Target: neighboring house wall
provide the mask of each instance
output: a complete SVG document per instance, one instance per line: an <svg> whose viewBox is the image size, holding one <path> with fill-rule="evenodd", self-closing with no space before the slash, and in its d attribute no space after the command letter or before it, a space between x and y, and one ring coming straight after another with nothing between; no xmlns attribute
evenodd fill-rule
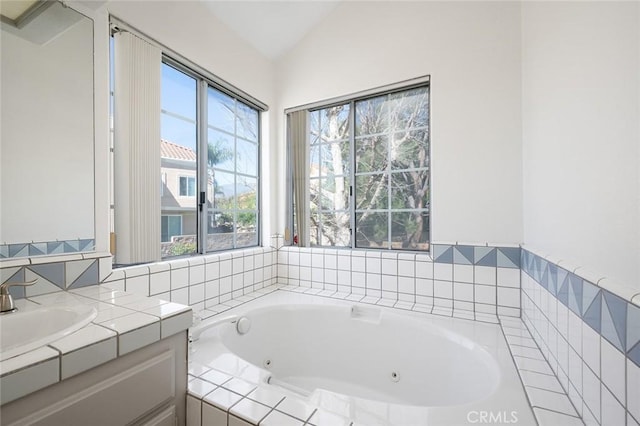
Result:
<svg viewBox="0 0 640 426"><path fill-rule="evenodd" d="M196 223L196 214L197 198L195 195L191 196L180 195L180 178L183 177L196 179L197 175L196 164L196 155L194 151L188 148L162 140L161 143L161 150L162 154L161 163L162 194L161 201L161 213L163 216L174 215L178 215L182 217L182 228L181 235L186 236L195 235L197 230Z"/></svg>
<svg viewBox="0 0 640 426"><path fill-rule="evenodd" d="M180 177L189 177L196 178L196 170L183 167L176 167L172 165L165 165L165 159L162 160L161 172L165 177L166 181L161 202L162 209L172 209L195 210L196 204L196 196L181 196L179 191L180 189L179 183Z"/></svg>

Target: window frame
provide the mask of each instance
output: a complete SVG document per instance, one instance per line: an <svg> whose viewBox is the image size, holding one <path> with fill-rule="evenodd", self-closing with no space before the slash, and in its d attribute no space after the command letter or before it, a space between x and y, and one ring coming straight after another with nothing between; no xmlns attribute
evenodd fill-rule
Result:
<svg viewBox="0 0 640 426"><path fill-rule="evenodd" d="M254 244L240 247L236 246L236 240L237 228L234 223L234 247L217 250L206 250L207 228L206 199L204 204L206 212L201 212L200 198L202 182L205 183L204 193L206 198L207 173L207 156L196 153L196 232L197 248L195 252L184 256L170 256L157 259L157 261L190 256L200 256L209 253L217 253L227 251L259 247L263 244L261 232L262 228L263 212L261 196L262 178L262 121L264 117L262 113L269 110L268 105L253 96L152 38L110 13L109 17L110 35L110 84L109 93L111 106L113 102L113 88L112 84L113 60L113 36L116 32L123 31L129 32L160 49L162 54L159 66L165 64L197 80L196 143L198 149L202 142L202 131L206 132L207 125L206 102L206 88L210 87L231 97L237 102L252 109L257 113L256 124L256 145L257 149L256 162L256 218L255 233L256 237ZM116 233L114 216L118 213L114 203L113 190L111 190L110 208L111 212L111 232ZM167 177L165 173L161 178L160 198L166 195L164 189L167 184ZM113 141L110 147L111 158L117 142ZM111 174L113 178L113 159L110 165ZM111 120L110 131L113 136L113 120ZM181 216L181 228L185 224ZM203 96L204 89L204 102L198 98ZM110 180L112 188L114 183ZM113 109L109 114L113 115Z"/></svg>
<svg viewBox="0 0 640 426"><path fill-rule="evenodd" d="M184 64L163 51L161 64L166 65L196 80L196 216L196 234L197 246L196 251L189 256L260 247L262 242L261 234L262 208L260 192L262 182L261 173L262 114L265 110L253 103L248 103L246 99L229 90L208 75L204 75L194 70L191 63ZM201 155L200 151L208 142L208 131L210 127L208 121L208 93L210 87L232 98L236 102L253 109L257 114L256 145L257 153L256 160L257 164L256 189L256 238L255 245L243 246L237 246L237 225L234 220L233 247L216 250L207 250L208 232L208 221L209 217L206 197L208 188L207 163L207 155ZM225 172L239 175L234 165L234 170ZM237 135L234 131L234 148L236 144ZM174 258L179 256L166 256L163 260ZM234 209L234 214L242 210ZM204 196L204 203L200 202Z"/></svg>
<svg viewBox="0 0 640 426"><path fill-rule="evenodd" d="M350 184L349 193L350 237L349 244L344 246L330 245L311 245L309 238L308 247L326 248L342 250L361 250L390 251L398 253L412 253L429 254L432 248L433 232L432 179L432 157L431 80L430 74L420 77L352 94L291 108L285 110L285 114L306 109L308 116L308 128L311 124L311 114L317 111L347 104L349 108L349 131L347 140L350 146L349 163L349 176ZM355 154L356 144L355 125L356 103L381 96L389 96L396 93L407 92L420 88L427 88L427 122L428 164L427 168L429 185L428 196L429 201L425 210L428 216L428 249L422 250L416 248L408 249L393 248L391 244L387 247L357 247L356 217L358 213L355 205L356 193L356 175ZM288 245L296 245L292 238L300 231L295 230L294 209L293 192L293 175L291 141L288 136L286 149L287 161L287 206L286 229L291 230L284 243ZM388 222L391 222L391 212L402 212L415 209L389 209L385 209L389 214ZM311 203L309 188L311 187L311 177L308 175L309 183L307 202ZM307 151L311 154L311 140L307 139ZM390 169L384 172L389 178L394 171ZM388 228L388 232L392 232L392 228ZM309 172L309 163L306 168ZM307 133L309 139L310 129ZM310 217L306 219L311 223Z"/></svg>

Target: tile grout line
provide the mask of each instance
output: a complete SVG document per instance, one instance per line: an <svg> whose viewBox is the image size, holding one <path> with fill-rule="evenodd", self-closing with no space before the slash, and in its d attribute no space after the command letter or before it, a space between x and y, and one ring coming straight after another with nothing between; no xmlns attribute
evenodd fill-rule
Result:
<svg viewBox="0 0 640 426"><path fill-rule="evenodd" d="M562 384L557 376L553 370L550 366L549 361L546 357L544 357L544 353L540 348L537 341L533 339L538 349L538 351L540 351L545 359L546 362L549 367L558 381L563 389ZM573 402L566 392L565 390L565 394L567 397L576 414L578 413L578 412ZM525 322L524 324L527 328L528 329L528 325ZM529 333L531 336L531 333L529 329ZM548 410L551 411L555 411L553 410ZM581 417L578 418L582 419Z"/></svg>

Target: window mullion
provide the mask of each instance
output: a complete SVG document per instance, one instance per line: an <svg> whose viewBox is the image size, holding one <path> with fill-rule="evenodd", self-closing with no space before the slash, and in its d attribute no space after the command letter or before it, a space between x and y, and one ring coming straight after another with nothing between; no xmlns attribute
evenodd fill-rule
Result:
<svg viewBox="0 0 640 426"><path fill-rule="evenodd" d="M356 246L356 223L355 212L356 208L355 183L355 171L356 167L355 162L355 106L355 101L351 101L349 111L349 128L350 160L350 189L349 187L350 195L349 199L350 205L350 247L353 248Z"/></svg>
<svg viewBox="0 0 640 426"><path fill-rule="evenodd" d="M318 156L318 180L317 207L316 246L322 247L323 232L322 197L322 190L323 178L322 174L323 156L323 141L322 135L323 117L321 113L318 118L319 128L319 133L317 142ZM309 242L311 245L311 239L309 234Z"/></svg>
<svg viewBox="0 0 640 426"><path fill-rule="evenodd" d="M234 196L233 200L233 235L232 233L233 241L233 249L237 248L238 220L238 195L237 191L238 185L238 176L237 172L238 168L238 152L237 148L238 130L238 101L234 99L233 105L234 107L233 113L234 117L234 135L233 139L234 149L234 162L235 160L233 178L234 185L233 192Z"/></svg>
<svg viewBox="0 0 640 426"><path fill-rule="evenodd" d="M208 143L208 133L207 88L207 84L203 79L199 79L198 83L196 96L197 110L197 146L196 153L197 161L198 175L196 200L197 208L196 212L197 234L197 252L201 254L206 253L207 247L207 218L208 212L207 199L206 195L208 190L207 167Z"/></svg>
<svg viewBox="0 0 640 426"><path fill-rule="evenodd" d="M389 105L389 101L392 95L386 95L387 103L387 110L389 126L387 130L388 131L387 144L387 153L388 157L387 162L387 188L388 192L387 209L387 216L388 224L387 222L388 231L387 239L388 245L388 249L392 249L392 205L391 207L392 199L392 178L391 180L392 172L392 140L394 133L391 125L392 121L391 113L392 109Z"/></svg>

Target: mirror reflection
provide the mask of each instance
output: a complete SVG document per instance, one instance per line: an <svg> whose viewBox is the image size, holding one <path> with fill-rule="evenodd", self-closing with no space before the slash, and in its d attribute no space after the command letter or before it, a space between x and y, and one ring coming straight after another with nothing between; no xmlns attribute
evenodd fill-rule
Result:
<svg viewBox="0 0 640 426"><path fill-rule="evenodd" d="M0 259L38 255L69 253L94 250L94 204L93 21L58 2L13 2L2 0L1 65L0 97L1 101L0 170ZM13 3L32 4L26 10L15 9Z"/></svg>

